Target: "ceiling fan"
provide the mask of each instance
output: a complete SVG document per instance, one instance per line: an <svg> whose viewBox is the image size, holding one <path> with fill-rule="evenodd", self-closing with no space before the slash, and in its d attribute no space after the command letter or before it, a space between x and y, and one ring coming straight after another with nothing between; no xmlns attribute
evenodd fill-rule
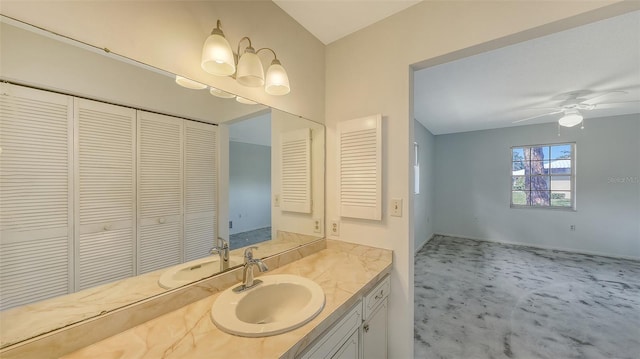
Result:
<svg viewBox="0 0 640 359"><path fill-rule="evenodd" d="M514 123L518 123L527 121L546 116L558 114L563 114L558 121L558 125L566 127L572 127L582 123L584 118L582 112L589 111L605 105L610 105L627 103L639 101L608 102L606 103L602 102L598 103L596 99L613 94L627 94L627 91L617 90L603 93L587 99L582 98L589 92L587 91L580 91L567 94L568 97L560 106L556 107L532 108L532 109L551 110L551 111L511 122Z"/></svg>

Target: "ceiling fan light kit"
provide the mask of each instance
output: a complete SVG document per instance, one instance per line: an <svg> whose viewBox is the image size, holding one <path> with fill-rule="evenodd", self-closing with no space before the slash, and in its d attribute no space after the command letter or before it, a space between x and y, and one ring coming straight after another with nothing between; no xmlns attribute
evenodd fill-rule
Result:
<svg viewBox="0 0 640 359"><path fill-rule="evenodd" d="M579 124L583 121L583 117L578 110L574 109L569 109L571 110L566 110L563 117L561 117L558 121L559 125L566 127L571 127L575 126Z"/></svg>

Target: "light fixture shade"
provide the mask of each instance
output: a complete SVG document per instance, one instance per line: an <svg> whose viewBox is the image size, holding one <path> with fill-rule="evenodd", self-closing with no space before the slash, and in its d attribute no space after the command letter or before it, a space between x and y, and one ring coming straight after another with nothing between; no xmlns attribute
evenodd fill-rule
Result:
<svg viewBox="0 0 640 359"><path fill-rule="evenodd" d="M232 94L222 90L218 89L214 87L211 87L210 90L210 94L217 97L227 99L233 98L236 96Z"/></svg>
<svg viewBox="0 0 640 359"><path fill-rule="evenodd" d="M284 68L281 64L279 60L274 59L269 67L267 71L266 78L265 90L268 94L275 95L285 95L290 92L290 88L288 76Z"/></svg>
<svg viewBox="0 0 640 359"><path fill-rule="evenodd" d="M575 126L579 124L583 121L583 117L578 110L571 110L570 111L566 111L564 116L563 117L559 119L558 123L562 126L567 127L571 127Z"/></svg>
<svg viewBox="0 0 640 359"><path fill-rule="evenodd" d="M236 75L236 80L242 85L250 87L256 87L263 86L265 82L264 79L264 72L262 64L258 56L253 49L249 47L242 55L239 60L238 63Z"/></svg>
<svg viewBox="0 0 640 359"><path fill-rule="evenodd" d="M200 83L184 77L176 75L175 82L179 85L186 88L198 90L204 89L208 86L207 85Z"/></svg>
<svg viewBox="0 0 640 359"><path fill-rule="evenodd" d="M233 52L229 43L220 29L215 28L205 42L203 48L201 66L208 73L219 76L229 76L235 73L235 65Z"/></svg>
<svg viewBox="0 0 640 359"><path fill-rule="evenodd" d="M254 105L258 103L251 100L238 96L236 96L236 101L240 103L250 105Z"/></svg>

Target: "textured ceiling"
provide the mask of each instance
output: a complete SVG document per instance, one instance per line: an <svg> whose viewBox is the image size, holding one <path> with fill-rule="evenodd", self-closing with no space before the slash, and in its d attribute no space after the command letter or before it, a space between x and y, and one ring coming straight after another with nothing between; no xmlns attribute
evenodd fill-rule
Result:
<svg viewBox="0 0 640 359"><path fill-rule="evenodd" d="M529 121L514 124L513 121L549 112L545 107L556 107L567 99L569 93L581 92L585 99L613 90L623 90L627 93L615 93L598 98L595 102L615 102L640 100L640 12L634 12L576 28L421 70L414 72L414 112L416 119L434 134L442 134L558 121L560 114L545 116ZM584 119L635 113L640 113L640 101L613 106L600 106L590 111L583 111Z"/></svg>

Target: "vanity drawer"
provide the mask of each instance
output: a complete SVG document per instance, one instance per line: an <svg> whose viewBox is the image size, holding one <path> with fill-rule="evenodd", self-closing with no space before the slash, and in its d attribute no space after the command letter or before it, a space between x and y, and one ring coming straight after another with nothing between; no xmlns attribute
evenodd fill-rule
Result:
<svg viewBox="0 0 640 359"><path fill-rule="evenodd" d="M388 297L390 290L390 279L387 275L379 284L364 297L364 301L363 320L367 320L369 316L379 304L383 302L384 299Z"/></svg>

